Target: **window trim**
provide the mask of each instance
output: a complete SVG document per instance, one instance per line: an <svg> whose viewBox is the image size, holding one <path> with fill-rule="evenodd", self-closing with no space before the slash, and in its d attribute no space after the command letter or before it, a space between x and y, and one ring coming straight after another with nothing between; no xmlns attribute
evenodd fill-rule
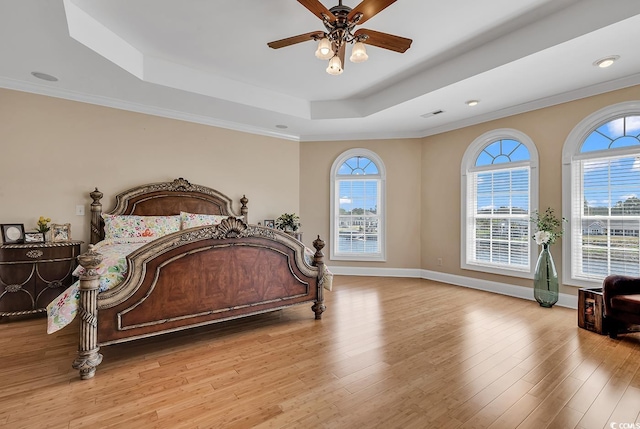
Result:
<svg viewBox="0 0 640 429"><path fill-rule="evenodd" d="M565 230L562 241L562 284L578 287L602 287L602 280L588 280L573 278L573 268L571 264L573 253L572 243L573 239L572 217L573 181L573 172L574 161L635 153L637 149L631 149L627 147L602 150L585 153L580 153L580 149L584 141L594 130L611 121L628 116L640 116L640 101L628 101L605 107L591 114L578 123L568 135L563 146L562 159L562 207L563 217L569 220L569 225Z"/></svg>
<svg viewBox="0 0 640 429"><path fill-rule="evenodd" d="M515 140L523 144L529 150L530 160L526 162L521 161L498 165L507 168L521 167L528 165L530 170L529 185L529 193L530 215L538 208L538 192L539 188L538 177L538 151L532 139L522 132L515 129L503 128L486 132L475 139L468 147L463 156L461 166L461 232L460 263L461 269L477 271L514 277L533 279L536 261L538 256L537 247L534 240L530 240L530 253L529 270L503 268L498 266L468 263L466 259L468 244L467 236L468 216L467 209L468 177L469 171L473 172L493 170L497 168L474 167L477 158L486 146L498 140L507 139Z"/></svg>
<svg viewBox="0 0 640 429"><path fill-rule="evenodd" d="M382 160L378 155L370 150L362 148L353 148L342 153L334 160L330 172L330 260L349 261L373 261L382 262L386 261L386 169ZM378 215L380 219L379 229L380 247L380 254L376 255L361 254L336 254L336 210L336 181L338 180L337 173L341 165L346 161L355 156L360 156L368 158L376 164L379 174L375 175L358 176L362 178L368 178L380 180L380 206Z"/></svg>

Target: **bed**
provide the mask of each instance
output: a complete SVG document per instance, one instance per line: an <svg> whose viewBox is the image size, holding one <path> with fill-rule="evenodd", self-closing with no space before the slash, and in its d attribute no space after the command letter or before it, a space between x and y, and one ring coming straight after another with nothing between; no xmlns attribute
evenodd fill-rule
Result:
<svg viewBox="0 0 640 429"><path fill-rule="evenodd" d="M277 310L303 303L311 303L316 319L320 319L324 310L323 293L327 276L322 250L324 243L319 236L314 242L315 251L309 252L300 241L281 231L248 223L247 199L242 197L240 211L236 212L230 199L214 189L190 183L180 178L171 182L150 184L130 189L116 196L116 207L108 213L102 213L101 194L97 189L91 193L91 243L88 251L79 256L80 271L77 298L79 325L78 355L72 364L82 379L92 378L102 359L99 349L103 346ZM155 217L171 217L185 213L200 216L214 216L219 223L192 227L183 223L180 229L157 238L142 241L135 250L126 256L126 274L117 286L100 292L100 268L103 257L98 250L110 227L104 223L113 219L151 219Z"/></svg>

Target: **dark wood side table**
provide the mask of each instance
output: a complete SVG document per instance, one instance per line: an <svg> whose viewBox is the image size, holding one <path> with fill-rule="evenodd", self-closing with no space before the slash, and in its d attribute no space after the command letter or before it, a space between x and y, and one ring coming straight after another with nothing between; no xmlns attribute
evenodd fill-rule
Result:
<svg viewBox="0 0 640 429"><path fill-rule="evenodd" d="M585 329L601 334L607 334L606 324L604 318L603 288L581 288L578 292L578 326Z"/></svg>
<svg viewBox="0 0 640 429"><path fill-rule="evenodd" d="M73 281L72 273L77 264L76 258L80 253L80 246L83 241L71 241L67 242L56 242L21 244L8 244L0 246L0 316L13 316L40 313L46 311L46 306L69 286Z"/></svg>

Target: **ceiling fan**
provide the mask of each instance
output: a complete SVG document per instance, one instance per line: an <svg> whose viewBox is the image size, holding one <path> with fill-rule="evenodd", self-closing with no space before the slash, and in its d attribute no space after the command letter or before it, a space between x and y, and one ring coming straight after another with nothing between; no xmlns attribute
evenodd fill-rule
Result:
<svg viewBox="0 0 640 429"><path fill-rule="evenodd" d="M318 47L315 54L317 58L330 61L326 70L328 74L337 75L343 73L346 44L353 44L352 53L350 60L355 63L366 61L368 57L364 44L370 45L398 52L403 53L410 47L412 40L402 37L367 29L361 28L354 32L355 26L365 22L397 0L364 0L353 9L343 5L341 0L338 5L328 9L318 0L297 0L304 6L323 21L326 31L315 31L267 43L269 47L276 49L311 40L319 41Z"/></svg>

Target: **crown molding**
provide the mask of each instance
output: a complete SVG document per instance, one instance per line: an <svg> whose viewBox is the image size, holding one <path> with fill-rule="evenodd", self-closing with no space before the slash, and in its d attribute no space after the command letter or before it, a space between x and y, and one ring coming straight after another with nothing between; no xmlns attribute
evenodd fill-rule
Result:
<svg viewBox="0 0 640 429"><path fill-rule="evenodd" d="M419 139L494 120L589 97L629 87L640 84L640 72L633 75L536 100L482 115L419 131L408 131L373 133L369 132L355 133L340 133L324 135L298 135L280 132L199 115L167 109L100 96L85 94L73 91L51 87L34 83L0 77L0 87L20 91L129 111L217 127L252 134L299 142L332 141L372 140L393 139Z"/></svg>
<svg viewBox="0 0 640 429"><path fill-rule="evenodd" d="M0 77L0 87L8 89L85 103L155 116L212 126L252 134L278 138L293 141L300 141L298 136L246 125L205 116L167 109L100 96L86 94L73 91L46 86L33 83Z"/></svg>
<svg viewBox="0 0 640 429"><path fill-rule="evenodd" d="M589 86L543 98L529 102L466 119L435 127L424 130L419 137L426 137L482 123L507 117L569 102L617 90L633 86L640 84L640 72L633 75Z"/></svg>

